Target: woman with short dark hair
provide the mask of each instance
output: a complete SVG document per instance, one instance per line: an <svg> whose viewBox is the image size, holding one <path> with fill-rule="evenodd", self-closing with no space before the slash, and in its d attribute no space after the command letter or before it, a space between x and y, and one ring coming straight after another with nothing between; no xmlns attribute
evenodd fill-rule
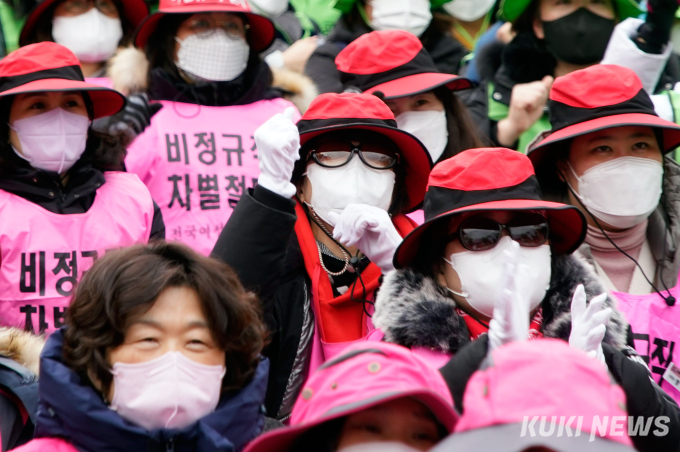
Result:
<svg viewBox="0 0 680 452"><path fill-rule="evenodd" d="M235 274L225 265L203 256L180 244L157 243L149 246L141 245L109 253L95 264L79 285L69 311L68 326L50 336L42 355L40 389L41 406L35 440L18 450L29 451L52 450L79 451L120 450L182 450L205 451L240 450L262 430L264 421L262 409L269 362L259 357L266 338L255 296L244 290Z"/></svg>

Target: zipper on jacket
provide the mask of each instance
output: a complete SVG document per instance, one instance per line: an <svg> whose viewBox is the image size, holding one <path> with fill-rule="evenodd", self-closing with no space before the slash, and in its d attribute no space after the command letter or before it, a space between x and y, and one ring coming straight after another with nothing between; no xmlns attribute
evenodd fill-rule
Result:
<svg viewBox="0 0 680 452"><path fill-rule="evenodd" d="M174 442L174 438L170 437L166 444L166 452L173 452L175 451Z"/></svg>

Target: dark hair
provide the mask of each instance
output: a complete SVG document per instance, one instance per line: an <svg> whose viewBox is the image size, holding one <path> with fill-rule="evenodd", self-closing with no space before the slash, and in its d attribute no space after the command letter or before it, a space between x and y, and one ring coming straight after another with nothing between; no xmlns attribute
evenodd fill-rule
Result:
<svg viewBox="0 0 680 452"><path fill-rule="evenodd" d="M125 148L128 140L122 136L116 136L96 131L89 128L85 151L73 168L79 168L85 165L90 165L101 171L124 171L124 160L127 152ZM18 168L31 168L30 163L16 155L9 142L9 128L10 112L15 96L0 97L0 126L0 142L0 172L11 173ZM92 118L93 104L88 94L84 90L81 94L84 100L90 118Z"/></svg>
<svg viewBox="0 0 680 452"><path fill-rule="evenodd" d="M300 189L304 181L304 174L308 162L307 157L309 153L320 139L332 139L336 137L339 139L352 140L352 134L359 134L363 137L377 136L382 140L392 141L387 137L377 132L359 129L339 129L341 130L332 131L321 134L307 142L300 150L300 154L301 158L296 162L292 177L292 182ZM406 165L402 157L401 163L392 168L395 174L395 182L393 194L393 200L388 213L395 214L404 212L407 206L410 205L408 191L405 186L406 170ZM393 144L396 149L396 144Z"/></svg>
<svg viewBox="0 0 680 452"><path fill-rule="evenodd" d="M471 118L467 109L461 100L449 89L445 87L438 87L433 92L435 95L443 104L446 112L448 133L449 137L446 147L439 161L452 157L466 150L483 147L488 144L479 136L478 130Z"/></svg>
<svg viewBox="0 0 680 452"><path fill-rule="evenodd" d="M183 244L161 242L145 245L139 245L107 253L85 275L77 287L68 311L63 353L64 362L86 381L95 379L100 383L102 394L108 394L112 380L111 366L107 361L107 352L123 343L128 326L133 319L149 310L164 290L171 287L187 287L193 289L198 296L212 335L218 346L225 351L227 372L222 382L222 392L240 389L251 380L260 361L260 355L266 340L266 329L260 317L259 303L255 295L245 290L229 266L214 259L203 256Z"/></svg>
<svg viewBox="0 0 680 452"><path fill-rule="evenodd" d="M38 18L31 32L25 37L26 45L42 42L53 42L52 29L52 24L56 8L64 1L62 0L50 5ZM124 9L121 0L112 0L116 7L119 14L123 31L123 36L118 46L128 46L132 41L132 36L135 30L134 26L123 14Z"/></svg>
<svg viewBox="0 0 680 452"><path fill-rule="evenodd" d="M444 255L444 249L451 240L448 230L450 222L456 217L447 217L435 222L422 237L414 259L409 266L415 271L432 278L435 278L434 265L439 262Z"/></svg>
<svg viewBox="0 0 680 452"><path fill-rule="evenodd" d="M178 29L184 21L196 13L186 14L165 14L159 21L155 30L150 36L145 46L144 51L149 64L149 69L162 68L166 73L179 77L179 73L175 61L174 51L176 42L175 39ZM249 68L255 67L259 62L259 53L251 51L249 55L246 72ZM244 14L234 13L242 19L244 24L248 24L247 18ZM148 80L147 83L151 87L151 69L147 75ZM247 31L246 38L249 43Z"/></svg>

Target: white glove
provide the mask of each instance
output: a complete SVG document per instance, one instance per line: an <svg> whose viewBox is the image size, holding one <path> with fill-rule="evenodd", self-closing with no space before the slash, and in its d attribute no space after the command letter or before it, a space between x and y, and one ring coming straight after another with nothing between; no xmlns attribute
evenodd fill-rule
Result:
<svg viewBox="0 0 680 452"><path fill-rule="evenodd" d="M299 160L300 139L298 130L292 119L296 113L294 107L288 107L282 114L278 113L262 124L254 133L254 139L258 150L259 168L261 172L257 183L267 189L289 199L296 194L296 187L290 181L293 173L295 161Z"/></svg>
<svg viewBox="0 0 680 452"><path fill-rule="evenodd" d="M489 352L507 343L527 340L530 320L530 301L528 297L524 296L528 282L529 268L525 265L517 265L521 245L512 240L511 249L503 252L503 257L505 261L505 270L504 281L494 304L493 316L489 324Z"/></svg>
<svg viewBox="0 0 680 452"><path fill-rule="evenodd" d="M335 224L333 235L334 239L347 246L357 246L361 252L365 255L382 270L383 274L394 269L392 261L396 249L402 240L387 212L379 208L363 204L349 204L340 215L335 212L329 212L329 220Z"/></svg>
<svg viewBox="0 0 680 452"><path fill-rule="evenodd" d="M572 299L571 309L572 325L571 333L569 339L569 344L573 347L583 351L592 357L597 359L606 366L601 343L604 337L606 330L606 326L612 314L612 308L601 309L608 295L604 293L594 297L586 308L586 295L583 285L579 285L576 289Z"/></svg>

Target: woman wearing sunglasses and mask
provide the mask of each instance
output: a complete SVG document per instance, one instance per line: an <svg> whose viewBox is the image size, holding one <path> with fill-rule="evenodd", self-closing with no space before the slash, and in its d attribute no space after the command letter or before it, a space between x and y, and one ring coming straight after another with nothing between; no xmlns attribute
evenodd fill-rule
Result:
<svg viewBox="0 0 680 452"><path fill-rule="evenodd" d="M445 366L451 355L473 349L473 356L485 356L487 345L494 348L512 340L543 337L562 339L604 363L627 394L630 416L667 416L670 430L680 425L680 409L649 377L649 373L637 354L625 345L632 342L627 323L599 279L586 262L572 254L584 240L587 221L578 209L566 204L543 201L531 161L524 155L506 148L469 149L439 164L432 170L424 202L425 222L404 239L394 255L395 271L386 275L376 300L373 322L382 332L386 341L410 347L439 367ZM674 433L665 437L642 438L643 443L659 445L645 450L673 450L677 447L678 435ZM446 366L442 371L453 388L464 374L446 374ZM517 321L516 313L527 316ZM460 348L472 342L464 351Z"/></svg>
<svg viewBox="0 0 680 452"><path fill-rule="evenodd" d="M241 199L212 252L235 269L246 286L258 291L273 339L265 353L272 363L266 406L269 416L286 419L307 375L350 343L365 340L374 328L370 319L374 294L380 283L382 273L392 269L392 256L402 237L413 229L413 223L402 214L417 208L422 201L431 164L427 151L415 137L398 129L393 115L381 100L372 95L345 93L319 95L296 126L282 114L272 118L257 131L256 140L262 173L257 186Z"/></svg>

